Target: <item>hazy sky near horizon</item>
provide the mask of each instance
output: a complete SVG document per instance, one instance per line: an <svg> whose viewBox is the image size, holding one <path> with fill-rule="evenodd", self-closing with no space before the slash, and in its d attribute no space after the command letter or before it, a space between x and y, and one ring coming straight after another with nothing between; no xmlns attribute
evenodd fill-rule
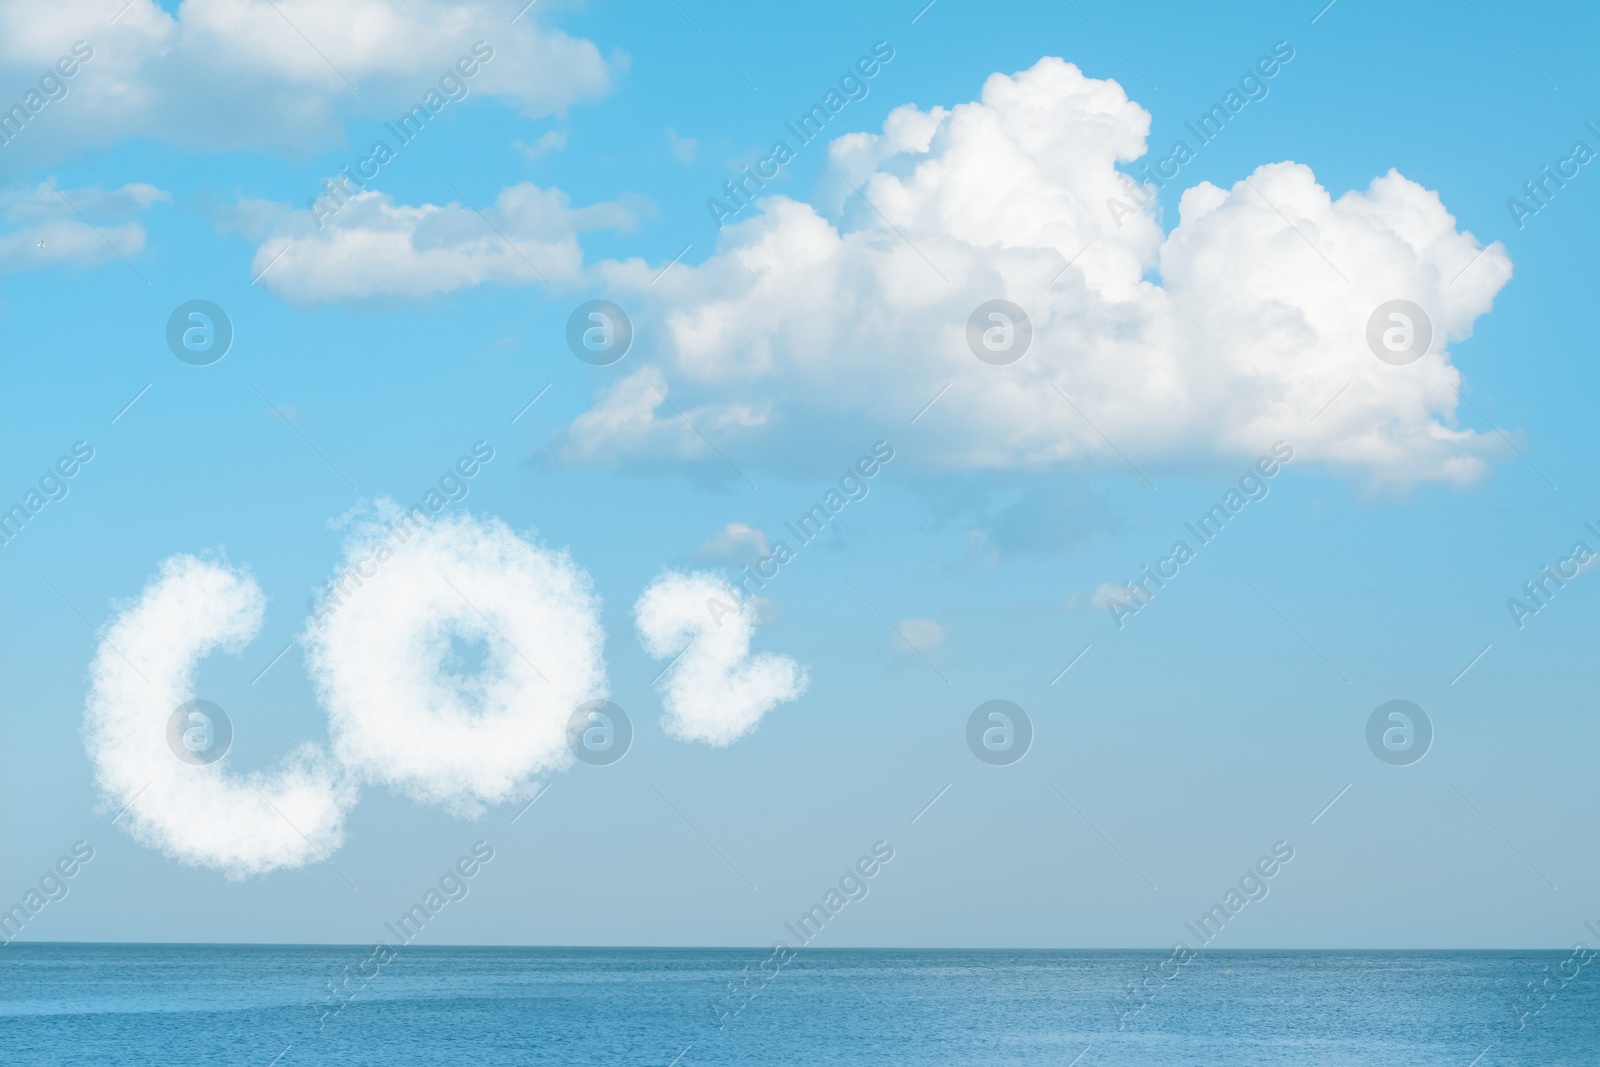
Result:
<svg viewBox="0 0 1600 1067"><path fill-rule="evenodd" d="M0 3L0 110L0 189L0 708L0 906L20 901L79 840L95 854L22 929L24 940L372 942L481 840L495 853L420 938L430 944L770 945L881 841L894 853L815 942L831 946L1168 947L1281 841L1295 856L1227 926L1227 947L1568 947L1600 916L1600 861L1572 848L1600 809L1580 770L1600 742L1595 713L1600 481L1594 472L1593 239L1600 212L1593 9L1560 4L1531 19L1506 2L1238 4L1224 17L1183 5L903 3L766 8L704 4L226 0ZM596 699L624 709L633 737L621 760L573 750L569 718ZM231 747L209 764L168 728L191 699L223 709ZM330 601L326 584L349 564L368 577ZM1397 699L1421 708L1426 723L1378 716ZM983 718L994 700L1014 702L1027 723Z"/></svg>

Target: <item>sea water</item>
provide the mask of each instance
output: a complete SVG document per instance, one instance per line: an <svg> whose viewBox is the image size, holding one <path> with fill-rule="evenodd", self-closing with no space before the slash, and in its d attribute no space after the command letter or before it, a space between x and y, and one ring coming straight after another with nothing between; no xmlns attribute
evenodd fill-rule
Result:
<svg viewBox="0 0 1600 1067"><path fill-rule="evenodd" d="M804 950L766 979L758 979L767 949L407 948L374 975L368 946L12 945L0 949L0 1065L267 1065L630 1064L681 1067L700 1065L1119 1065L1429 1065L1472 1066L1592 1064L1600 1060L1600 959L1534 997L1527 987L1563 970L1564 951L1401 952L1207 951L1170 979L1155 979L1144 1009L1129 1015L1126 987L1158 969L1165 951Z"/></svg>

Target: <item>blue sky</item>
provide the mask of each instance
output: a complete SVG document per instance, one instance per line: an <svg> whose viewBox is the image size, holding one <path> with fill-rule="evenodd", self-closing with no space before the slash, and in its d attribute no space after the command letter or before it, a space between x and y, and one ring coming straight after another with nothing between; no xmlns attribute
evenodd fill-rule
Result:
<svg viewBox="0 0 1600 1067"><path fill-rule="evenodd" d="M1296 848L1267 901L1227 933L1234 946L1567 946L1600 911L1600 864L1571 846L1596 811L1577 766L1595 746L1592 576L1582 569L1519 628L1506 603L1581 541L1600 550L1587 321L1597 196L1587 164L1522 224L1507 202L1593 134L1592 13L1573 4L1530 19L1504 3L1244 5L1227 16L1104 5L823 5L788 12L700 5L410 4L134 4L0 6L0 102L18 101L80 40L94 53L0 152L0 505L11 507L81 440L94 454L1 550L0 897L12 902L79 839L97 855L24 934L43 940L370 941L480 838L497 857L425 937L436 943L768 944L878 839L896 856L827 936L834 945L1166 946L1277 840ZM408 621L426 630L423 549L401 556L319 638L306 605L344 560L346 536L383 504L413 505L481 441L493 450L425 535L434 560L490 543L527 584L478 575L500 621L571 669L533 685L518 641L465 640L445 658L451 677L503 669L529 686L448 682L453 708L505 697L506 744L468 714L414 731L428 671L369 635ZM259 634L201 659L192 681L122 675L119 633L157 674L203 586L178 586L167 609L132 615L170 558L253 579L265 604ZM307 203L481 40L495 53L351 201L318 228ZM1293 55L1143 209L1120 221L1105 201L1132 198L1116 177L1160 156L1281 42ZM1282 439L1295 456L1124 625L1125 590ZM227 709L235 740L222 763L195 770L140 731L164 682ZM633 748L609 767L570 761L548 738L587 696L611 698L632 718ZM305 743L321 827L225 826ZM1395 367L1366 349L1367 314L1391 298L1423 306L1437 335L1420 362ZM994 367L966 350L967 316L985 299L1015 300L1034 321L1022 360ZM567 348L568 316L595 298L626 308L636 337L619 363L592 367ZM967 749L967 717L992 698L1023 707L1035 736L1020 762L992 767ZM1423 707L1435 733L1423 760L1394 767L1367 748L1367 718L1391 698ZM235 336L221 361L194 367L167 347L168 316L196 298L224 308ZM698 605L783 539L796 553L733 622L711 627ZM894 455L804 547L785 531L881 441ZM892 53L809 145L785 131L878 44ZM788 137L794 158L722 229L706 202ZM125 812L147 741L166 784Z"/></svg>

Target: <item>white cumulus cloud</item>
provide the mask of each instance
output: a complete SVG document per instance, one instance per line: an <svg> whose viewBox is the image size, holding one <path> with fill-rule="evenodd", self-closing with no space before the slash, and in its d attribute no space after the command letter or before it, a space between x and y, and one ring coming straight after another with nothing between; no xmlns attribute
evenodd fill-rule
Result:
<svg viewBox="0 0 1600 1067"><path fill-rule="evenodd" d="M606 60L593 43L537 24L537 8L512 22L516 8L480 0L185 0L173 15L151 0L135 0L124 10L98 0L64 0L44 5L27 0L0 0L0 92L14 94L0 105L9 109L80 40L93 55L65 81L66 93L38 110L15 141L0 149L0 169L61 158L75 150L147 135L197 151L266 150L296 154L340 144L340 122L347 117L392 118L422 97L479 40L494 50L492 59L468 80L469 95L498 98L530 118L563 113L572 103L606 93L621 59Z"/></svg>
<svg viewBox="0 0 1600 1067"><path fill-rule="evenodd" d="M677 658L657 684L666 712L662 722L669 735L684 741L700 741L723 748L753 730L763 715L780 704L798 699L810 684L806 670L791 657L768 652L751 655L750 644L756 624L754 604L740 605L739 593L727 579L710 572L668 571L661 574L643 593L633 608L636 625L645 648L654 659Z"/></svg>
<svg viewBox="0 0 1600 1067"><path fill-rule="evenodd" d="M607 696L599 604L587 574L564 553L531 544L500 521L464 515L408 524L394 506L379 502L379 518L351 527L345 564L353 575L307 628L308 664L321 701L328 711L335 754L355 773L425 803L439 803L457 815L474 816L487 806L532 796L537 775L565 768L572 760L566 747L568 719L580 704ZM481 666L453 659L451 639L484 648Z"/></svg>
<svg viewBox="0 0 1600 1067"><path fill-rule="evenodd" d="M215 868L234 879L314 862L341 846L345 816L356 800L355 790L321 749L305 743L270 774L233 775L219 762L199 766L180 760L168 745L168 722L174 711L194 697L194 676L199 660L216 650L240 652L260 631L266 601L251 575L222 563L181 554L167 559L139 599L109 623L92 665L84 733L98 785L110 805L127 810L118 820L137 841L188 864Z"/></svg>
<svg viewBox="0 0 1600 1067"><path fill-rule="evenodd" d="M1457 423L1459 376L1448 347L1468 336L1512 271L1504 250L1461 231L1436 194L1393 171L1336 198L1301 163L1267 163L1228 188L1200 182L1180 195L1176 228L1164 235L1152 214L1114 220L1107 200L1127 198L1117 168L1143 156L1150 117L1113 81L1088 78L1070 63L1047 57L1019 74L990 76L978 101L923 111L908 105L893 110L879 134L849 134L830 146L834 176L859 186L870 206L849 191L837 218L784 196L766 197L723 231L719 250L699 266L680 264L652 285L658 268L635 260L599 266L624 301L636 293L639 319L660 322L658 360L679 389L678 405L726 428L718 444L743 456L788 454L807 426L853 424L863 431L918 412L949 382L949 392L921 419L932 430L918 455L944 468L1042 469L1073 463L1126 470L1123 455L1138 463L1253 456L1283 438L1302 456L1374 483L1469 482L1483 475L1494 441ZM565 457L598 462L705 456L702 444L679 433L648 390L618 383L573 426ZM1402 368L1378 360L1365 342L1368 319L1380 304L1411 300L1430 316L1435 340L1422 360ZM993 298L1020 304L1032 322L1032 347L1008 367L979 362L966 343L968 317Z"/></svg>

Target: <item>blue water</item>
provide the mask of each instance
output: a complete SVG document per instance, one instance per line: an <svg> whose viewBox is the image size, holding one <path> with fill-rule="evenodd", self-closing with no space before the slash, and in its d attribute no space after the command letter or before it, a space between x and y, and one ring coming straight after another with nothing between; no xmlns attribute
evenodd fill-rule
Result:
<svg viewBox="0 0 1600 1067"><path fill-rule="evenodd" d="M741 1010L719 1021L724 985L768 958L764 950L406 948L333 1015L324 984L361 969L371 950L353 947L16 945L0 949L0 1063L9 1065L156 1064L302 1065L593 1064L694 1065L1069 1065L1173 1065L1441 1064L1486 1067L1595 1063L1600 1056L1600 959L1585 967L1519 1029L1508 1001L1568 957L1566 952L1207 952L1189 965L1120 1031L1110 1000L1117 990L1163 960L1165 952L806 950L789 962Z"/></svg>

